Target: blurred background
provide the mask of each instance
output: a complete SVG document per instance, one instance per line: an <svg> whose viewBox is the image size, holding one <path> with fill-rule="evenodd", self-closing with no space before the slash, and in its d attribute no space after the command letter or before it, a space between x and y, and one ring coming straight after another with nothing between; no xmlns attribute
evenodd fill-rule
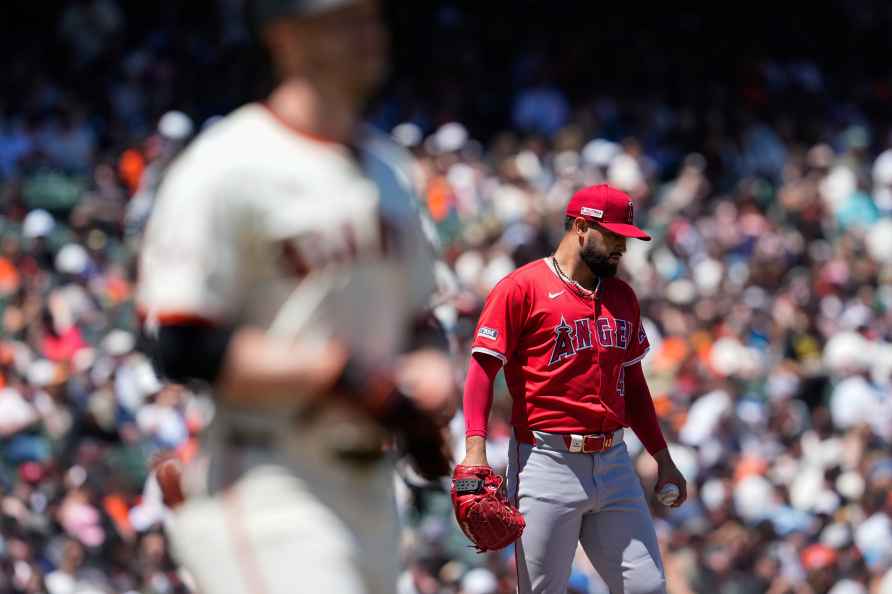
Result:
<svg viewBox="0 0 892 594"><path fill-rule="evenodd" d="M464 367L477 314L490 287L514 268L549 253L562 233L563 207L576 186L606 181L634 196L639 221L656 240L630 244L621 275L637 289L653 349L644 364L664 431L689 486L689 502L676 511L653 506L672 594L892 594L892 46L892 4L881 1L833 1L796 10L781 3L720 14L675 7L525 2L391 2L384 4L393 39L393 70L367 118L416 155L420 205L434 222L446 266L438 312L455 333L458 365ZM146 464L152 454L172 449L188 459L213 411L212 401L192 388L161 383L140 349L133 299L135 258L141 232L166 166L194 136L237 105L263 97L268 82L237 0L142 3L114 0L51 0L0 6L0 543L0 593L182 593L190 590L170 556L161 526L165 512ZM405 569L397 594L506 594L514 591L513 551L481 556L472 551L454 524L448 496L440 487L410 480L399 485ZM506 463L508 396L498 384L488 457L501 471ZM574 565L570 594L604 594L606 589L581 553ZM632 436L628 442L647 493L655 481L655 465ZM461 413L453 421L457 460L464 454Z"/></svg>

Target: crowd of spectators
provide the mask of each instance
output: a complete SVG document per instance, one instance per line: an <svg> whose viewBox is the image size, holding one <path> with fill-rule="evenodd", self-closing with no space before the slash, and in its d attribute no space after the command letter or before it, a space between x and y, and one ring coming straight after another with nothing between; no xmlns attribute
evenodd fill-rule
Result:
<svg viewBox="0 0 892 594"><path fill-rule="evenodd" d="M550 253L562 233L563 207L576 187L605 181L628 192L636 200L638 223L654 236L652 243L630 242L621 274L638 292L652 349L644 364L664 433L688 483L689 502L677 510L653 506L671 594L891 594L892 582L892 144L888 117L877 107L892 96L892 78L861 65L856 84L841 95L839 82L853 77L807 59L759 59L734 81L705 80L702 98L661 88L669 68L656 57L646 72L658 80L614 92L591 81L568 81L567 68L537 38L517 48L501 106L450 78L435 84L403 62L368 117L416 156L420 205L434 224L447 267L438 313L456 337L456 364L463 367L481 303L494 283L516 267ZM158 451L174 450L188 459L213 411L212 401L195 389L161 382L140 347L133 296L139 238L165 167L195 134L251 92L231 86L232 71L203 84L226 91L209 98L187 68L205 67L249 42L234 2L216 2L215 46L202 36L178 38L170 19L143 26L115 0L69 2L54 15L55 46L65 49L64 69L43 68L41 48L25 45L0 100L0 593L188 592L188 578L175 566L163 535L164 509L146 463ZM482 557L469 548L453 521L447 492L409 477L398 483L405 565L398 594L506 594L514 591L512 549ZM433 16L435 40L456 34L455 61L466 69L479 49L458 32L473 30L473 18L459 5L448 5ZM489 460L502 472L506 464L509 398L500 382L488 442ZM571 594L603 594L607 590L581 553L571 576ZM655 465L632 436L626 439L647 493L655 483ZM848 26L869 28L889 16L876 4L859 2L875 19L855 11ZM452 422L456 460L462 457L464 421L459 413ZM561 54L578 71L587 72L581 51ZM687 19L679 24L694 32L711 24ZM480 114L499 113L498 126L480 123ZM618 63L635 63L634 47Z"/></svg>

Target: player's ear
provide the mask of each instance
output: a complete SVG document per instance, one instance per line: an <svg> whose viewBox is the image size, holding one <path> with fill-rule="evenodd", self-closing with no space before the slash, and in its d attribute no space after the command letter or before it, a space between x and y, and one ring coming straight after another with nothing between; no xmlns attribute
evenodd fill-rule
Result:
<svg viewBox="0 0 892 594"><path fill-rule="evenodd" d="M583 235L587 233L589 228L587 221L581 217L577 217L574 222L574 227L577 232L578 233Z"/></svg>

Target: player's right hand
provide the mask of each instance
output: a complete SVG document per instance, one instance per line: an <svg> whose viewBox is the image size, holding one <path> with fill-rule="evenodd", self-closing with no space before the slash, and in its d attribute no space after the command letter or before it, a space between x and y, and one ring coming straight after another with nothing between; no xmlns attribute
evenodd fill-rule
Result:
<svg viewBox="0 0 892 594"><path fill-rule="evenodd" d="M486 455L486 441L484 437L480 436L468 436L466 439L466 455L459 465L468 467L477 466L489 466Z"/></svg>

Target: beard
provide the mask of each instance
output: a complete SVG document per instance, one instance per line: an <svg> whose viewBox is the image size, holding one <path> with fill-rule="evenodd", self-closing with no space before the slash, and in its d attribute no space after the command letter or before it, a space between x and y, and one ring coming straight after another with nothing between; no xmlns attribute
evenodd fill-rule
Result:
<svg viewBox="0 0 892 594"><path fill-rule="evenodd" d="M617 275L618 263L611 263L609 260L609 255L603 255L598 253L590 246L584 246L580 252L580 257L594 275L600 278L608 278Z"/></svg>

